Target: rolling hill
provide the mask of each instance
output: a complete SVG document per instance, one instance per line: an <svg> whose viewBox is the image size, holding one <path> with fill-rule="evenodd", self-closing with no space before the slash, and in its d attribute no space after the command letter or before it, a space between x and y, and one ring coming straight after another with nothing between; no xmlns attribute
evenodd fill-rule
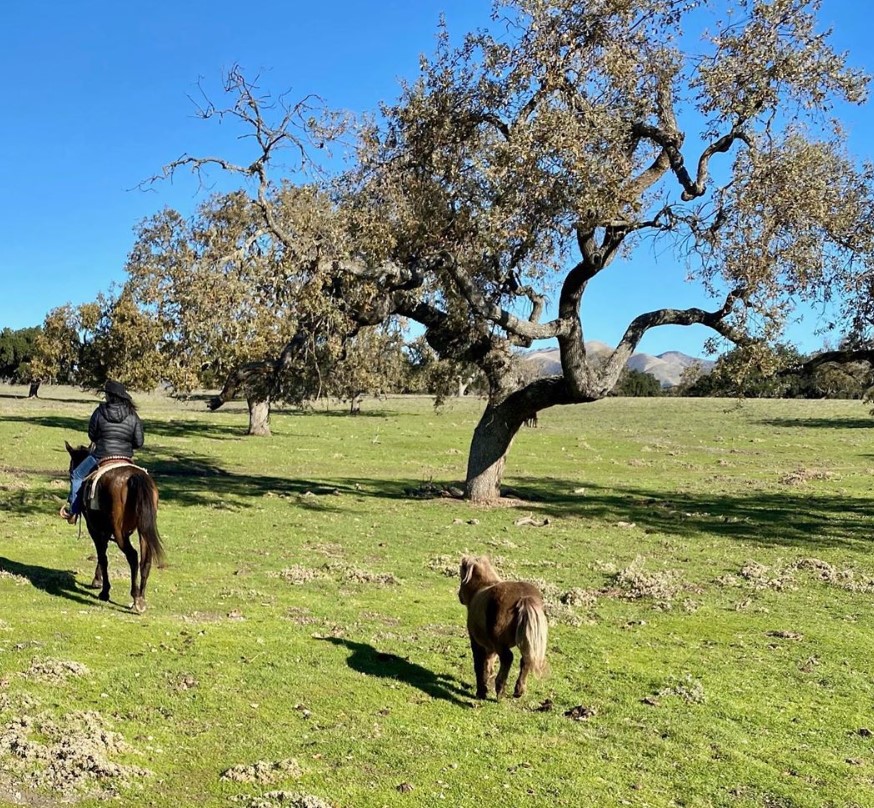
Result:
<svg viewBox="0 0 874 808"><path fill-rule="evenodd" d="M710 372L715 361L690 356L678 351L670 351L657 355L643 353L634 353L627 363L628 368L651 374L665 387L672 387L678 384L686 368L696 364L700 365L703 372ZM537 366L540 375L552 375L560 372L559 349L529 351L524 356L525 361L533 363ZM596 357L605 358L614 350L605 343L593 340L586 343L587 352Z"/></svg>

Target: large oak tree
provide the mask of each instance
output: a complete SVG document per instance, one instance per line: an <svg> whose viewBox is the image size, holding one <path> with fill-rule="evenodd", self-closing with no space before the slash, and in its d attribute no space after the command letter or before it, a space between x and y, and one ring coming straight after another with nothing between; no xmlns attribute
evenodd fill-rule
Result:
<svg viewBox="0 0 874 808"><path fill-rule="evenodd" d="M712 3L687 0L510 0L495 3L492 29L473 33L455 46L442 28L435 56L422 59L420 75L359 132L356 165L323 186L332 194L331 228L318 243L317 270L352 318L373 323L396 313L421 323L428 344L443 357L479 366L488 381L488 400L470 446L465 493L476 501L498 498L505 460L519 427L546 407L597 400L608 394L645 332L658 326L699 324L740 345L775 337L798 301L826 301L853 288L872 253L872 169L849 156L833 105L864 101L868 78L849 67L819 26L817 0L740 0ZM646 239L657 239L663 256L651 282L667 271L687 274L714 298L712 307L647 311L632 319L608 361L596 362L586 352L581 306L591 280L637 250ZM220 167L246 177L266 227L287 248L294 249L297 233L278 216L275 185L268 172L279 149L291 145L305 165L309 148L330 140L332 121L299 115L293 107L271 124L272 102L235 70L227 86L237 101L222 112L251 128L254 160L243 165L216 158L182 157L166 169ZM519 378L512 352L540 340L558 342L562 374L532 381ZM545 305L551 292L557 297L554 312Z"/></svg>

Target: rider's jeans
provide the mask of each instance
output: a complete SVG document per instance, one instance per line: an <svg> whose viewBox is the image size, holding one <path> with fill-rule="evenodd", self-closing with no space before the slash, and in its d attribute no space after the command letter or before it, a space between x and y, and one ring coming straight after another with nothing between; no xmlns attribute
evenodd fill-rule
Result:
<svg viewBox="0 0 874 808"><path fill-rule="evenodd" d="M71 481L71 492L68 500L70 513L78 513L77 506L78 493L85 479L97 466L98 462L94 456L89 454L71 473L70 477Z"/></svg>

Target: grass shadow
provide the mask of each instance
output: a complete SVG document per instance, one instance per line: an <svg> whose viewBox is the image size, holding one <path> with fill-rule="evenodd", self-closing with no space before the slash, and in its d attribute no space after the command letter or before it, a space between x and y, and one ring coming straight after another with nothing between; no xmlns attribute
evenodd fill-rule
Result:
<svg viewBox="0 0 874 808"><path fill-rule="evenodd" d="M458 697L472 698L472 692L454 676L437 673L397 655L381 652L368 644L335 637L320 637L316 639L344 647L352 652L347 662L350 668L366 675L400 681L416 688L432 698L448 701L456 706L469 707L471 703Z"/></svg>
<svg viewBox="0 0 874 808"><path fill-rule="evenodd" d="M764 426L791 429L874 429L874 418L866 414L860 414L858 418L843 417L829 418L811 418L807 417L759 419L756 423Z"/></svg>
<svg viewBox="0 0 874 808"><path fill-rule="evenodd" d="M535 481L530 479L513 487L515 493L525 501L518 506L521 510L535 508L540 514L552 517L583 517L610 523L632 523L648 532L687 537L710 534L766 546L784 546L809 551L826 548L869 549L873 537L866 524L873 506L871 500L834 494L812 494L802 487L772 492L763 491L740 494L679 492L673 493L637 487L603 487L590 483L585 485L585 494L576 493L580 482L575 482L573 488L565 481L544 479Z"/></svg>
<svg viewBox="0 0 874 808"><path fill-rule="evenodd" d="M28 580L33 587L50 595L67 599L80 604L93 605L99 602L95 594L81 587L77 582L74 573L69 570L62 570L22 563L0 556L0 571L8 573Z"/></svg>
<svg viewBox="0 0 874 808"><path fill-rule="evenodd" d="M245 437L245 430L238 425L207 423L198 420L188 419L154 420L150 419L146 425L146 435L173 438L183 438L200 437L214 439L240 439ZM4 415L0 417L0 422L24 423L62 430L83 435L87 428L87 420L79 416L45 415ZM81 442L81 438L70 441Z"/></svg>

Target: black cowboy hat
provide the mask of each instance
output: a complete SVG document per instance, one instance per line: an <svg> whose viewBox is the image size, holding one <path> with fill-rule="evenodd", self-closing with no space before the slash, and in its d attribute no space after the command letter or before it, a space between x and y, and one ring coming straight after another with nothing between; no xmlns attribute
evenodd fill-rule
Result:
<svg viewBox="0 0 874 808"><path fill-rule="evenodd" d="M131 397L121 383L111 380L107 380L104 387L104 392L108 395L114 396L128 401L132 401Z"/></svg>

